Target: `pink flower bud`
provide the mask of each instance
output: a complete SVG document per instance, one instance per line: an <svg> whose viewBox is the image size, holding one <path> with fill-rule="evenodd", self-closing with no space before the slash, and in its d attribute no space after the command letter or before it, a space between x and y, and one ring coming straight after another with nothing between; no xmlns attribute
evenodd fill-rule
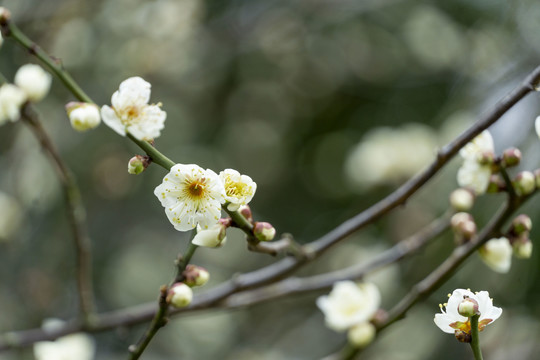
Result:
<svg viewBox="0 0 540 360"><path fill-rule="evenodd" d="M0 25L5 26L11 19L11 12L7 9L4 7L0 7Z"/></svg>
<svg viewBox="0 0 540 360"><path fill-rule="evenodd" d="M250 208L249 205L242 205L238 210L239 213L250 222L254 221L253 220L252 213Z"/></svg>
<svg viewBox="0 0 540 360"><path fill-rule="evenodd" d="M260 241L271 241L274 237L276 233L275 229L270 223L266 222L256 222L254 225L253 233L256 238Z"/></svg>
<svg viewBox="0 0 540 360"><path fill-rule="evenodd" d="M210 275L208 271L202 267L190 264L186 266L186 268L182 274L184 278L184 282L190 287L201 286L205 285L209 281Z"/></svg>
<svg viewBox="0 0 540 360"><path fill-rule="evenodd" d="M511 167L516 166L520 163L522 156L522 155L520 150L516 148L509 148L504 151L502 157L502 166L507 167Z"/></svg>
<svg viewBox="0 0 540 360"><path fill-rule="evenodd" d="M532 229L532 221L530 217L525 214L519 214L512 222L511 228L510 232L514 235L520 235L526 233L528 234Z"/></svg>

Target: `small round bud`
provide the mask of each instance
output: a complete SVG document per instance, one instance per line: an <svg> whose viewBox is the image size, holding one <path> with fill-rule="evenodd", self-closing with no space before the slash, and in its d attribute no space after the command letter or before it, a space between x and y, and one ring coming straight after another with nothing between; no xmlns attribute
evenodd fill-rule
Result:
<svg viewBox="0 0 540 360"><path fill-rule="evenodd" d="M368 322L363 322L350 328L348 332L348 340L351 345L357 348L363 348L370 344L373 340L375 338L376 332L374 325Z"/></svg>
<svg viewBox="0 0 540 360"><path fill-rule="evenodd" d="M471 334L461 330L455 330L455 336L458 341L465 343L469 343L472 341L472 337Z"/></svg>
<svg viewBox="0 0 540 360"><path fill-rule="evenodd" d="M536 180L535 175L531 172L527 171L523 171L518 174L514 180L513 184L518 195L523 196L531 194L536 188Z"/></svg>
<svg viewBox="0 0 540 360"><path fill-rule="evenodd" d="M3 84L0 88L0 126L8 120L13 122L17 121L20 117L20 112L21 108L27 100L27 96L25 92L20 89L16 86L11 84Z"/></svg>
<svg viewBox="0 0 540 360"><path fill-rule="evenodd" d="M189 264L191 265L187 265L182 275L183 275L185 284L191 287L202 286L206 284L210 280L210 275L208 271L202 267Z"/></svg>
<svg viewBox="0 0 540 360"><path fill-rule="evenodd" d="M477 160L481 165L489 165L494 163L495 161L495 155L493 151L486 150L488 151L483 151L477 155Z"/></svg>
<svg viewBox="0 0 540 360"><path fill-rule="evenodd" d="M478 250L480 257L484 263L488 266L493 270L499 273L508 273L511 267L511 263L513 248L508 239L504 237L496 239L492 239L487 242Z"/></svg>
<svg viewBox="0 0 540 360"><path fill-rule="evenodd" d="M521 238L512 239L514 240L512 244L513 249L513 253L517 258L526 259L530 258L532 254L533 246L532 241L527 237L519 237Z"/></svg>
<svg viewBox="0 0 540 360"><path fill-rule="evenodd" d="M267 222L256 222L254 225L253 233L256 238L260 241L269 241L273 240L274 236L275 236L276 232L275 228L269 223Z"/></svg>
<svg viewBox="0 0 540 360"><path fill-rule="evenodd" d="M208 229L203 230L198 227L198 231L192 241L193 244L204 247L208 247L213 248L222 246L226 240L226 230L227 226L220 222L219 222Z"/></svg>
<svg viewBox="0 0 540 360"><path fill-rule="evenodd" d="M0 25L5 26L11 19L11 12L7 9L4 7L0 7Z"/></svg>
<svg viewBox="0 0 540 360"><path fill-rule="evenodd" d="M249 205L242 205L238 210L239 213L243 216L250 222L254 221L253 220L252 213L250 208Z"/></svg>
<svg viewBox="0 0 540 360"><path fill-rule="evenodd" d="M491 174L490 178L486 192L489 193L498 193L505 190L506 188L506 184L503 178L498 174Z"/></svg>
<svg viewBox="0 0 540 360"><path fill-rule="evenodd" d="M136 155L129 160L128 165L128 173L136 175L141 173L150 165L151 161L149 157L148 156Z"/></svg>
<svg viewBox="0 0 540 360"><path fill-rule="evenodd" d="M516 166L520 163L522 156L521 152L519 149L515 148L508 148L503 152L502 159L502 166L505 167L511 167Z"/></svg>
<svg viewBox="0 0 540 360"><path fill-rule="evenodd" d="M27 94L28 99L33 102L41 101L48 93L52 82L52 76L44 70L39 65L31 64L26 64L19 68L16 74L15 73L14 83Z"/></svg>
<svg viewBox="0 0 540 360"><path fill-rule="evenodd" d="M101 120L99 109L95 104L80 102L69 102L65 107L67 113L72 127L77 131L82 132L96 127L100 124Z"/></svg>
<svg viewBox="0 0 540 360"><path fill-rule="evenodd" d="M168 292L166 300L171 305L176 308L182 308L187 306L191 303L193 296L193 291L189 286L182 282L178 282L171 286Z"/></svg>
<svg viewBox="0 0 540 360"><path fill-rule="evenodd" d="M467 189L461 188L453 191L450 195L450 203L453 208L458 211L467 211L471 209L474 205L475 195Z"/></svg>
<svg viewBox="0 0 540 360"><path fill-rule="evenodd" d="M478 302L471 298L467 297L463 299L463 300L458 306L458 313L463 316L467 317L471 317L475 315L478 315Z"/></svg>
<svg viewBox="0 0 540 360"><path fill-rule="evenodd" d="M524 214L519 214L512 222L511 228L510 232L515 235L520 235L526 233L528 234L532 229L532 221L530 217L528 215Z"/></svg>
<svg viewBox="0 0 540 360"><path fill-rule="evenodd" d="M453 229L456 229L460 227L462 222L466 222L473 221L474 223L474 219L471 214L464 212L458 212L452 216L450 222Z"/></svg>

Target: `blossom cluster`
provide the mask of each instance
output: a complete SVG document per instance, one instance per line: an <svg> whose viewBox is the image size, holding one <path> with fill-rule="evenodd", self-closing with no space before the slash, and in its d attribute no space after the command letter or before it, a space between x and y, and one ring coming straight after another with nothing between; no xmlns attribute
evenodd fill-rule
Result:
<svg viewBox="0 0 540 360"><path fill-rule="evenodd" d="M339 332L348 331L349 342L353 345L359 347L364 347L372 341L375 335L376 331L375 327L370 322L379 308L381 300L379 290L374 284L368 283L356 283L352 281L341 281L334 284L333 288L329 295L317 298L317 305L325 315L325 320L328 327Z"/></svg>
<svg viewBox="0 0 540 360"><path fill-rule="evenodd" d="M21 114L20 112L22 107L27 101L32 102L37 102L43 99L49 91L52 79L51 75L43 70L39 65L27 64L19 68L14 79L14 84L5 83L0 88L0 126L8 121L15 122L20 118Z"/></svg>
<svg viewBox="0 0 540 360"><path fill-rule="evenodd" d="M226 206L229 211L235 211L241 206L249 203L255 194L256 184L248 175L241 175L238 171L231 169L226 169L217 174L210 169L204 169L194 164L175 164L164 178L162 183L156 187L154 193L160 201L171 224L179 231L189 231L198 227L202 230L208 230L217 232L215 237L220 241L212 246L216 246L225 238L221 234L225 225L219 223L221 216L221 206ZM202 243L198 244L206 246Z"/></svg>

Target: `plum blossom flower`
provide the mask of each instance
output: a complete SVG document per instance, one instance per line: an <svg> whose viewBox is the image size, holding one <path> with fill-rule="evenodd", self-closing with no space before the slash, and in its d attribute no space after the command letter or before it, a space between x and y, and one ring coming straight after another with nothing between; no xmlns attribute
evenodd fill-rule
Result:
<svg viewBox="0 0 540 360"><path fill-rule="evenodd" d="M329 295L317 298L317 305L325 315L325 320L328 327L339 332L344 331L364 322L368 322L373 316L378 309L380 304L380 294L378 289L374 284L368 283L362 283L358 284L352 281L341 281L334 284L333 288Z"/></svg>
<svg viewBox="0 0 540 360"><path fill-rule="evenodd" d="M177 164L172 167L170 172L165 176L162 183L156 187L154 193L161 203L169 220L178 231L188 231L193 229L200 225L203 230L207 229L218 223L221 213L221 204L224 203L224 190L223 185L216 173L209 169L205 170L197 165L191 164Z"/></svg>
<svg viewBox="0 0 540 360"><path fill-rule="evenodd" d="M483 331L486 326L499 318L502 313L502 309L498 307L493 306L493 302L487 291L482 291L474 293L469 290L461 289L456 289L449 298L448 302L444 304L440 304L441 313L435 314L434 321L437 326L445 333L453 334L457 331L462 331L470 335L471 327L469 318L461 315L458 311L459 306L466 297L474 300L478 303L479 320L478 325L479 331Z"/></svg>
<svg viewBox="0 0 540 360"><path fill-rule="evenodd" d="M461 187L465 187L471 189L477 194L482 194L486 192L492 172L490 161L485 161L485 157L494 154L494 149L493 138L487 130L485 130L461 149L460 154L464 161L464 162L458 171L457 178L458 183Z"/></svg>
<svg viewBox="0 0 540 360"><path fill-rule="evenodd" d="M94 104L90 103L78 102L70 102L65 107L72 127L77 131L83 132L96 127L100 124L101 120L99 108Z"/></svg>
<svg viewBox="0 0 540 360"><path fill-rule="evenodd" d="M5 84L0 87L0 125L1 125L8 121L15 122L20 118L20 109L27 99L26 93L16 86L12 84Z"/></svg>
<svg viewBox="0 0 540 360"><path fill-rule="evenodd" d="M511 262L513 250L512 246L507 238L503 237L496 239L492 239L485 243L479 250L479 254L481 258L484 262L487 265L493 270L500 273L508 273L511 267Z"/></svg>
<svg viewBox="0 0 540 360"><path fill-rule="evenodd" d="M52 80L52 76L44 70L39 65L31 64L26 64L19 68L14 78L14 84L26 93L29 100L33 102L37 102L43 99L48 93L50 89Z"/></svg>
<svg viewBox="0 0 540 360"><path fill-rule="evenodd" d="M254 196L257 187L255 182L247 175L242 175L237 171L233 169L226 169L221 171L219 175L225 187L225 200L230 203L226 206L229 211L236 211L240 206L248 204Z"/></svg>
<svg viewBox="0 0 540 360"><path fill-rule="evenodd" d="M150 97L151 89L151 84L139 77L131 77L121 83L118 91L113 94L111 99L112 107L105 105L101 108L101 116L104 122L116 132L120 135L124 136L129 133L139 140L149 141L159 136L161 131L164 127L164 122L166 118L166 112L162 111L159 104L148 104Z"/></svg>

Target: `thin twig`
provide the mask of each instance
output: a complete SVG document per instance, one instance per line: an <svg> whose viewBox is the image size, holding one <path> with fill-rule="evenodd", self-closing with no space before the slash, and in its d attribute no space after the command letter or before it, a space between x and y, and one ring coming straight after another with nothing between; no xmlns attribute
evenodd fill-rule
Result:
<svg viewBox="0 0 540 360"><path fill-rule="evenodd" d="M64 193L69 221L72 229L77 258L77 282L81 315L85 323L90 323L95 310L93 289L92 282L92 260L90 239L87 232L86 216L86 212L82 202L80 192L75 179L72 173L60 156L53 143L43 127L37 115L32 109L30 105L26 104L23 108L21 114L22 121L26 123L39 141L52 163L60 180Z"/></svg>

